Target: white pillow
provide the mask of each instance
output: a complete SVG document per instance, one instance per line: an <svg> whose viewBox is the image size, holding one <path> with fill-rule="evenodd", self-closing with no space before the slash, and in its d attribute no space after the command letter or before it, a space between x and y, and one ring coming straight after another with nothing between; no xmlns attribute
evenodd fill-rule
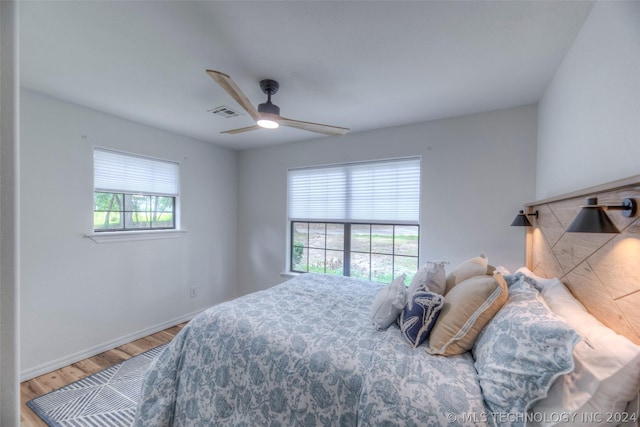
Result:
<svg viewBox="0 0 640 427"><path fill-rule="evenodd" d="M568 419L554 420L550 416L547 422L530 425L557 426L581 425L586 426L615 425L620 422L615 418L609 420L605 414L622 414L630 401L636 398L640 387L640 347L629 340L613 331L594 318L557 278L544 280L541 293L551 310L565 319L583 339L574 349L575 370L557 379L552 386L546 399L539 401L533 408L534 413L556 414L560 413L571 414Z"/></svg>
<svg viewBox="0 0 640 427"><path fill-rule="evenodd" d="M418 291L429 291L443 296L446 286L445 262L427 262L417 271L412 280L407 293L407 301L411 301L414 294Z"/></svg>
<svg viewBox="0 0 640 427"><path fill-rule="evenodd" d="M402 274L395 279L392 283L381 290L376 297L373 303L371 313L373 322L378 330L386 329L396 321L406 302L406 287L404 283L406 275Z"/></svg>

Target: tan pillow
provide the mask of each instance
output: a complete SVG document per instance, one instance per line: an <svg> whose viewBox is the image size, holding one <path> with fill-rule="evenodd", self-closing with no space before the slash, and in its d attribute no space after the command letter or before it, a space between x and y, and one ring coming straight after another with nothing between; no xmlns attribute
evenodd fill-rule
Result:
<svg viewBox="0 0 640 427"><path fill-rule="evenodd" d="M492 274L495 269L494 267L488 265L488 259L486 255L482 254L479 256L468 260L455 267L446 277L446 283L445 296L455 285L472 277L483 275Z"/></svg>
<svg viewBox="0 0 640 427"><path fill-rule="evenodd" d="M457 284L450 292L445 295L445 301L437 321L431 333L427 352L431 354L448 355L461 354L471 349L481 331L505 303L508 297L508 290L506 282L501 275L497 274L493 276L486 275L473 277Z"/></svg>

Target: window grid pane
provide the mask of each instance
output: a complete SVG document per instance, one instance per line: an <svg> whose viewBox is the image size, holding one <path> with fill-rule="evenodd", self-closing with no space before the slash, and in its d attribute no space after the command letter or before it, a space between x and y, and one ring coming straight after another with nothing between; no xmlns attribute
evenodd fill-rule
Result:
<svg viewBox="0 0 640 427"><path fill-rule="evenodd" d="M351 263L350 265L351 277L362 278L360 279L370 280L371 253L367 253L351 252Z"/></svg>
<svg viewBox="0 0 640 427"><path fill-rule="evenodd" d="M326 249L326 224L322 223L309 223L309 248Z"/></svg>
<svg viewBox="0 0 640 427"><path fill-rule="evenodd" d="M371 254L371 280L378 282L390 283L393 279L394 263L394 257L391 255Z"/></svg>
<svg viewBox="0 0 640 427"><path fill-rule="evenodd" d="M150 229L175 229L175 197L117 193L94 192L94 231L120 231Z"/></svg>
<svg viewBox="0 0 640 427"><path fill-rule="evenodd" d="M325 271L327 274L342 275L344 274L344 251L326 250L326 264Z"/></svg>
<svg viewBox="0 0 640 427"><path fill-rule="evenodd" d="M343 251L345 243L344 242L344 224L339 224L328 223L326 226L326 247L327 249Z"/></svg>
<svg viewBox="0 0 640 427"><path fill-rule="evenodd" d="M351 227L351 252L371 253L371 224L353 224Z"/></svg>
<svg viewBox="0 0 640 427"><path fill-rule="evenodd" d="M344 275L385 283L391 282L393 278L403 273L407 275L406 283L410 282L418 267L418 247L419 227L399 225L304 222L294 221L291 225L291 270L295 272L316 272L329 274ZM351 230L348 234L344 233L347 227ZM345 251L347 249L349 257L345 259Z"/></svg>
<svg viewBox="0 0 640 427"><path fill-rule="evenodd" d="M419 243L418 238L418 226L394 226L394 254L398 255L417 256Z"/></svg>
<svg viewBox="0 0 640 427"><path fill-rule="evenodd" d="M371 230L371 253L388 254L392 254L394 246L394 225L372 225Z"/></svg>
<svg viewBox="0 0 640 427"><path fill-rule="evenodd" d="M317 249L309 248L309 272L325 273L325 249Z"/></svg>
<svg viewBox="0 0 640 427"><path fill-rule="evenodd" d="M309 223L297 222L292 222L292 230L291 234L292 238L291 257L291 269L295 272L308 272L308 256L309 234Z"/></svg>

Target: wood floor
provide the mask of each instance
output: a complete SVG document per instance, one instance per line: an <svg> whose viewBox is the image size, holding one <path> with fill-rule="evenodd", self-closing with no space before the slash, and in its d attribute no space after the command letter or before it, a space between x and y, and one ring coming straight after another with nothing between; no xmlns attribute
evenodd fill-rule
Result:
<svg viewBox="0 0 640 427"><path fill-rule="evenodd" d="M21 409L21 427L48 427L33 411L26 406L27 401L81 379L89 375L128 359L150 349L172 340L175 335L184 327L185 323L167 329L89 358L21 383L20 391Z"/></svg>

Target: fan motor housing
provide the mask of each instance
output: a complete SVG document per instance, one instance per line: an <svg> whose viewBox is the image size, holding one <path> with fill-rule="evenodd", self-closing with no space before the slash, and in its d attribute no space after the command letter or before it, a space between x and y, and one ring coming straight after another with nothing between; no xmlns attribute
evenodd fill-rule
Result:
<svg viewBox="0 0 640 427"><path fill-rule="evenodd" d="M268 101L269 102L259 104L258 107L258 112L261 113L267 113L277 115L281 114L280 113L280 108L276 105Z"/></svg>
<svg viewBox="0 0 640 427"><path fill-rule="evenodd" d="M260 87L263 93L267 94L268 95L272 95L278 92L279 88L279 84L277 81L269 79L265 79L260 81Z"/></svg>
<svg viewBox="0 0 640 427"><path fill-rule="evenodd" d="M266 103L262 103L258 105L258 113L267 113L276 115L280 115L280 108L276 105L271 102L271 95L277 93L279 89L279 84L277 81L269 79L265 79L260 81L260 87L263 92L269 97Z"/></svg>

